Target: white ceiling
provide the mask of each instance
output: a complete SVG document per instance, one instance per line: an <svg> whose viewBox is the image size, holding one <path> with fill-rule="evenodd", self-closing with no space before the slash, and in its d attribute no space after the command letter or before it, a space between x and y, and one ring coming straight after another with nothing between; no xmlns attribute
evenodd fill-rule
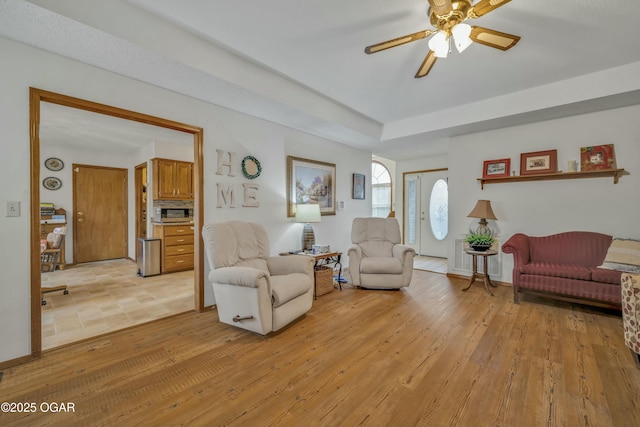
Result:
<svg viewBox="0 0 640 427"><path fill-rule="evenodd" d="M364 53L365 46L429 28L426 0L239 0L82 0L3 0L0 4L0 31L1 35L199 99L287 126L368 150L385 157L397 160L445 152L448 136L640 103L640 26L636 25L640 10L639 0L514 0L472 23L523 37L518 44L505 52L477 44L437 62L428 76L417 80L413 76L428 50L426 39L370 55Z"/></svg>
<svg viewBox="0 0 640 427"><path fill-rule="evenodd" d="M156 142L182 145L186 147L193 147L193 135L139 122L122 119L106 115L50 103L43 101L40 105L40 125L39 134L41 143L67 147L73 150L86 150L130 154L134 153L141 148Z"/></svg>
<svg viewBox="0 0 640 427"><path fill-rule="evenodd" d="M514 0L471 23L520 36L520 43L506 52L475 44L461 54L455 53L438 61L428 76L415 80L414 75L428 52L427 38L370 55L363 54L364 48L369 45L430 28L426 0L326 0L318 1L282 0L130 0L144 8L311 88L381 123L387 123L566 79L640 60L640 0Z"/></svg>

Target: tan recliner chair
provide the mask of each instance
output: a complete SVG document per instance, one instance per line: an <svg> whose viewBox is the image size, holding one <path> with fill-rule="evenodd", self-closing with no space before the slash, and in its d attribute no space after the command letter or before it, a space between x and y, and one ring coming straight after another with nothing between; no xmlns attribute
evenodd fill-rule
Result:
<svg viewBox="0 0 640 427"><path fill-rule="evenodd" d="M263 226L256 223L236 221L204 225L202 232L208 262L211 269L208 277L212 284L220 321L235 326L265 335L270 332L279 330L308 311L312 307L314 283L314 257L299 255L270 257L268 236Z"/></svg>
<svg viewBox="0 0 640 427"><path fill-rule="evenodd" d="M349 266L349 272L354 286L373 289L397 289L409 286L411 281L413 269L413 259L416 252L411 248L401 244L401 236L398 222L396 218L354 218L351 233L352 245L348 248Z"/></svg>

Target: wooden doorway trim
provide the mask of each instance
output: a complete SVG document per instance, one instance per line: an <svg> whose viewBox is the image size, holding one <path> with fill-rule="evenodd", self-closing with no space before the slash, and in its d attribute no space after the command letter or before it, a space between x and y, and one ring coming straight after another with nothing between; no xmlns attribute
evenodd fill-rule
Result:
<svg viewBox="0 0 640 427"><path fill-rule="evenodd" d="M135 238L147 238L147 228L142 228L149 217L148 206L147 199L142 198L143 189L145 189L148 178L147 161L134 167L134 193L135 215ZM136 254L136 263L137 261L137 252Z"/></svg>
<svg viewBox="0 0 640 427"><path fill-rule="evenodd" d="M204 257L203 242L200 232L204 216L203 199L203 128L115 107L31 87L29 92L30 96L30 173L31 177L30 188L30 253L31 299L30 303L31 323L31 358L39 358L42 352L42 328L40 291L41 287L40 254L40 141L39 133L40 119L40 102L46 102L79 109L183 132L193 135L194 147L194 228L195 232L194 257L194 308L198 311L204 311Z"/></svg>

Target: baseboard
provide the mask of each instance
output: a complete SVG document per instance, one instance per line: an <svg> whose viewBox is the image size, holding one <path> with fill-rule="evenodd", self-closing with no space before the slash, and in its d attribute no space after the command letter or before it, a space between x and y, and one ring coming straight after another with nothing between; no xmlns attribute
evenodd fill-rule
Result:
<svg viewBox="0 0 640 427"><path fill-rule="evenodd" d="M0 369L4 369L25 363L29 362L38 358L37 356L29 355L25 356L23 356L18 358L9 360L2 362L0 362Z"/></svg>

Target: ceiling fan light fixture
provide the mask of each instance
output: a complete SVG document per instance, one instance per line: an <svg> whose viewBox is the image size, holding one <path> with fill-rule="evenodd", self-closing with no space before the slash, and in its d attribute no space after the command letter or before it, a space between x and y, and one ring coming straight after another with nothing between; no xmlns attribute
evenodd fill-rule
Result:
<svg viewBox="0 0 640 427"><path fill-rule="evenodd" d="M448 36L444 31L439 31L430 39L428 44L430 49L434 52L435 56L439 58L447 58L449 50Z"/></svg>
<svg viewBox="0 0 640 427"><path fill-rule="evenodd" d="M454 39L454 43L459 53L461 53L468 47L473 43L470 37L471 31L471 26L467 24L461 23L454 26L451 31Z"/></svg>

